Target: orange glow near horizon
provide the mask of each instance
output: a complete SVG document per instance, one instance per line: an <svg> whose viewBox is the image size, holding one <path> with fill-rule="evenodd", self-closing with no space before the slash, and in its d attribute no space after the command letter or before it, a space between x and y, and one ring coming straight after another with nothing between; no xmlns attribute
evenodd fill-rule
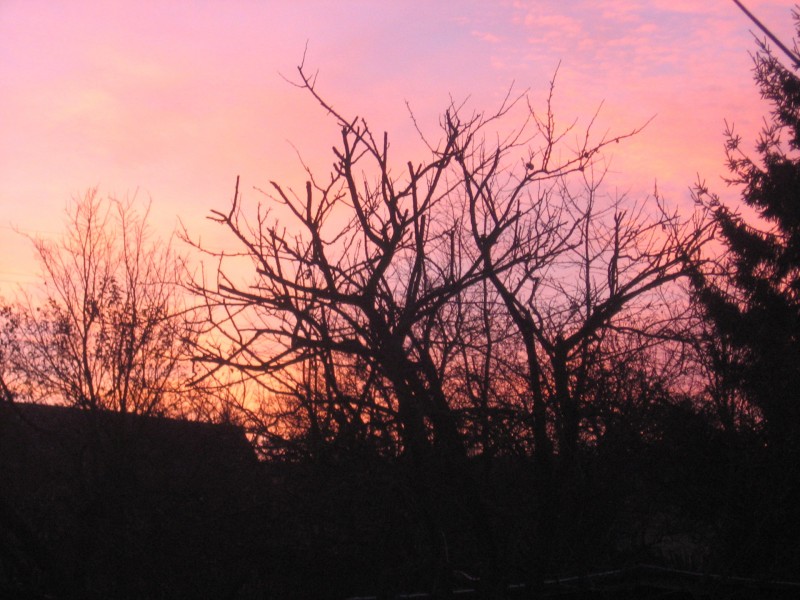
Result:
<svg viewBox="0 0 800 600"><path fill-rule="evenodd" d="M238 174L246 197L255 198L254 186L266 188L270 179L301 190L305 176L294 148L317 174L324 175L331 164L330 147L338 141L335 125L309 97L288 83L307 46L306 65L319 72L319 89L342 113L367 117L376 131L388 130L399 165L422 149L408 114L407 101L423 129L435 138L437 118L451 100L469 99L470 109L492 111L513 84L518 91L529 89L534 108L543 106L551 76L558 69L555 97L556 119L585 125L602 103L595 130L622 133L654 119L642 133L615 148L608 184L622 192L644 197L657 186L669 202L684 204L698 175L724 195L723 120L732 121L749 141L769 108L760 100L751 78L752 26L732 2L687 0L542 2L339 2L174 2L5 0L0 6L0 124L0 293L6 295L11 283L28 283L34 264L26 240L13 231L52 233L59 232L65 201L97 185L103 194L152 198L154 224L167 236L180 218L192 232L209 239L217 234L205 222L209 209L227 206ZM793 34L788 5L780 2L750 0L748 7L787 42Z"/></svg>

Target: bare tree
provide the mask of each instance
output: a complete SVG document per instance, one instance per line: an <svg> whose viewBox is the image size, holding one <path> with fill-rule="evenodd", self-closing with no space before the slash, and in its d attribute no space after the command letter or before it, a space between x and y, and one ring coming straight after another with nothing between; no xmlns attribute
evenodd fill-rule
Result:
<svg viewBox="0 0 800 600"><path fill-rule="evenodd" d="M280 225L261 207L252 225L244 218L238 186L230 212L214 212L214 218L230 230L253 263L257 277L255 284L239 284L221 268L214 288L200 283L198 291L209 300L213 327L207 338L218 342L204 345L201 360L213 365L235 367L257 378L269 374L268 385L282 386L284 395L296 391L295 382L305 377L311 368L324 383L326 398L340 422L336 428L367 422L391 422L389 435L397 435L416 466L418 478L410 484L418 491L427 520L434 525L430 537L442 545L440 570L446 580L448 570L445 534L438 524L444 520L444 507L436 504L430 490L444 482L455 487L451 495L464 497L483 549L487 573L496 572L494 542L484 508L473 487L467 483L466 453L456 418L448 402L439 362L435 321L448 302L481 277L478 259L465 259L460 237L462 216L446 211L450 184L446 178L455 139L447 139L428 164L416 166L409 162L403 180L392 176L387 136L377 140L365 122L343 118L321 99L301 69L304 85L336 118L343 131L331 180L322 183L311 177L302 199L275 182L267 198L294 221L292 226ZM343 380L362 380L357 394L343 394ZM315 398L298 398L307 406Z"/></svg>
<svg viewBox="0 0 800 600"><path fill-rule="evenodd" d="M544 118L531 111L541 145L531 147L516 169L506 166L500 149L459 147L453 155L461 170L461 182L476 252L481 255L483 271L502 301L496 309L509 315L525 353L524 375L531 400L534 453L541 505L535 563L546 566L556 535L553 507L564 500L553 497L557 488L563 487L565 474L574 469L588 404L595 400L590 392L600 365L624 360L625 354L646 352L651 346L680 338L681 310L689 310L686 300L674 302L681 292L667 285L687 275L684 258L696 254L709 237L709 230L698 220L683 220L675 213L668 213L656 194L651 205L622 198L603 198L600 191L605 171L598 151L615 138L591 142L591 126L579 136L569 127L557 131L549 102ZM552 164L555 155L566 156L559 165ZM560 484L554 481L556 466L559 470Z"/></svg>
<svg viewBox="0 0 800 600"><path fill-rule="evenodd" d="M26 292L15 307L21 351L12 357L13 368L24 385L24 391L32 401L62 403L88 409L105 409L121 413L162 414L180 410L181 377L192 342L178 280L182 263L169 243L161 244L151 239L147 223L147 208L140 215L134 202L100 198L95 190L89 190L84 197L71 203L67 210L66 233L59 239L31 238L42 270L42 283L39 289Z"/></svg>
<svg viewBox="0 0 800 600"><path fill-rule="evenodd" d="M30 237L41 267L41 285L23 291L1 316L6 326L0 334L0 375L19 398L38 403L65 405L78 410L50 412L59 415L51 424L31 421L32 438L19 437L32 446L2 467L24 468L26 452L51 460L48 447L62 449L52 466L56 489L64 476L67 499L56 494L39 505L19 508L19 523L52 513L65 521L54 531L32 527L31 537L52 535L40 545L67 543L71 554L51 563L39 560L44 573L68 570L64 580L54 583L53 589L95 590L99 564L119 587L134 591L143 579L137 559L153 548L141 533L150 514L148 504L167 493L152 483L161 466L153 451L153 432L168 422L144 417L195 414L187 385L191 375L190 352L195 342L185 295L178 282L184 265L170 244L153 238L147 224L149 207L140 208L135 201L101 198L94 189L67 206L65 230L61 237L49 239ZM18 423L27 422L26 411L20 408L9 422L12 433ZM1 518L13 524L14 512L0 505ZM4 503L25 488L24 482L0 500ZM13 409L3 412L6 419Z"/></svg>
<svg viewBox="0 0 800 600"><path fill-rule="evenodd" d="M467 115L463 106L452 104L442 117L440 141L430 144L420 131L429 159L397 167L390 157L388 135L376 136L365 120L346 118L318 93L316 83L301 64L299 86L314 97L342 130L331 175L323 181L311 174L301 195L273 181L254 211L247 209L238 182L230 208L210 215L234 237L237 251L196 246L219 262L214 281L198 280L194 290L205 298L209 318L198 351L208 379L230 368L268 391L276 409L302 421L313 439L331 439L346 432L395 440L386 446L412 459L416 475L411 483L439 549L439 576L444 590L451 570L445 523L451 506L443 498L458 498L480 547L484 592L497 593L500 555L492 529L492 507L476 483L470 456L502 451L502 439L524 440L526 427L533 436L516 447L533 451L545 474L556 450L566 464L576 452L585 384L592 363L611 357L600 352L605 332L630 327L655 339L664 332L656 325L639 327L634 320L655 306L650 294L681 276L682 241L701 234L658 209L653 217L641 207L597 207L598 181L591 180L603 148L633 134L594 138L589 127L570 154L560 151L568 132L557 133L550 108L542 121L524 97L507 97L495 113ZM506 118L522 112L521 122L502 135ZM585 184L585 195L573 195L571 176Z"/></svg>

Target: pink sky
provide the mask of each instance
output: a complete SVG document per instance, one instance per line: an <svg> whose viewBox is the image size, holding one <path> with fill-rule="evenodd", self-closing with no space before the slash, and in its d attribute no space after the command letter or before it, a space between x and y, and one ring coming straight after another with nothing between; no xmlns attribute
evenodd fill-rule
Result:
<svg viewBox="0 0 800 600"><path fill-rule="evenodd" d="M631 194L648 195L655 183L670 202L688 204L688 189L700 174L722 194L724 118L734 122L749 141L766 111L751 78L752 25L730 0L619 0L459 1L363 0L313 1L225 0L115 1L0 0L0 293L12 283L31 280L30 244L13 231L57 233L65 201L96 185L102 193L152 198L154 218L161 234L168 235L179 217L196 232L207 231L203 221L210 208L226 207L238 174L246 191L274 179L301 189L303 180L292 143L317 173L327 169L337 131L310 99L284 81L281 74L291 77L308 40L307 64L319 71L319 88L341 112L366 116L376 130L388 130L397 152L418 150L405 104L408 100L424 127L431 131L451 95L459 100L469 96L471 108L494 109L513 81L516 90L530 89L534 105L545 99L548 82L560 61L555 113L563 122L588 119L602 101L599 128L620 134L656 117L643 133L614 150L612 184ZM787 42L791 40L790 2L748 0L745 4Z"/></svg>

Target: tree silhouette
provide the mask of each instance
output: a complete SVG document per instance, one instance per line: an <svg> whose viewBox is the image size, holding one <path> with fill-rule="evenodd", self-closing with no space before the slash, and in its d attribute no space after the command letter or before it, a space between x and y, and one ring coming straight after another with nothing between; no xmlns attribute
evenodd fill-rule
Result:
<svg viewBox="0 0 800 600"><path fill-rule="evenodd" d="M239 550L245 538L233 514L247 505L252 454L240 430L228 425L216 426L167 417L198 415L192 404L196 393L188 388L194 329L189 326L187 304L178 283L184 265L169 243L152 239L147 223L147 206L98 196L94 189L67 206L66 232L52 239L31 238L42 268L41 283L0 312L0 430L0 530L1 584L77 597L155 597L182 589L195 598L216 593L202 586L238 587L239 567L216 568Z"/></svg>
<svg viewBox="0 0 800 600"><path fill-rule="evenodd" d="M579 445L589 437L587 414L609 400L591 393L615 364L646 353L654 346L679 337L688 303L676 301L669 284L688 275L684 254L696 255L708 240L708 228L698 221L667 213L658 196L648 203L624 198L604 198L601 191L605 171L597 156L606 139L597 146L590 145L588 131L569 155L559 146L572 130L557 131L549 101L544 117L532 114L541 146L529 148L522 176L503 171L500 154L459 148L456 155L472 241L483 262L486 280L498 295L493 311L510 321L514 341L524 352L524 360L518 362L531 402L539 516L536 532L537 564L557 560L554 545L565 535L554 517L553 508L580 502L580 492L568 493L567 480L577 476ZM550 163L557 150L568 157L563 165L555 166Z"/></svg>
<svg viewBox="0 0 800 600"><path fill-rule="evenodd" d="M709 390L718 408L719 417L728 432L729 461L736 466L736 476L730 477L720 519L720 551L725 569L787 575L795 573L800 565L800 516L797 510L800 499L800 486L794 473L800 456L800 202L800 81L797 75L798 63L786 68L765 42L758 41L754 72L762 96L773 107L756 143L754 158L747 154L732 126L727 127L726 152L731 184L740 187L744 211L730 206L703 185L698 185L694 196L706 209L725 251L719 258L694 267L692 279L694 294L711 327L699 338L704 361L711 374ZM759 434L757 440L747 439L750 426ZM793 14L800 34L800 18Z"/></svg>
<svg viewBox="0 0 800 600"><path fill-rule="evenodd" d="M179 411L181 401L179 375L189 356L191 331L185 320L185 307L177 286L182 264L169 243L162 245L148 239L147 213L138 214L132 201L103 200L91 189L84 197L73 202L67 210L67 230L60 239L31 238L42 269L41 289L27 294L11 308L14 316L16 342L20 350L7 359L20 384L20 390L29 400L61 403L94 410L109 410L121 413L160 414Z"/></svg>
<svg viewBox="0 0 800 600"><path fill-rule="evenodd" d="M776 57L765 43L759 42L759 51L754 58L756 81L763 97L772 104L771 120L766 122L756 145L757 159L744 152L741 138L728 126L726 148L731 184L742 186L742 201L755 215L748 219L702 185L696 189L696 199L708 209L726 251L722 258L704 270L697 270L693 281L698 298L723 340L738 352L727 374L761 413L771 444L797 444L800 417L800 245L800 79Z"/></svg>
<svg viewBox="0 0 800 600"><path fill-rule="evenodd" d="M195 282L195 291L205 299L209 320L199 339L197 362L208 369L198 380L208 380L233 370L244 384L262 388L265 402L256 410L252 393L247 408L266 428L259 435L296 451L298 442L307 443L305 457L345 457L360 445L409 465L402 486L435 551L433 590L442 594L452 587L451 575L462 559L474 567L487 596L501 593L500 573L512 545L494 530L498 514L491 483L493 456L532 455L544 466L536 474L534 507L557 504L555 477L570 471L583 438L590 377L604 372L595 365L620 358L620 350L667 337L660 290L686 273L681 257L703 245L705 230L700 223L685 222L659 208L599 198L603 148L628 136L594 136L591 123L585 132L556 130L550 104L541 118L523 96L506 99L495 113L468 113L463 106L451 104L440 119L440 139L432 143L420 132L428 158L399 166L391 159L388 135L377 136L364 120L345 117L318 93L315 81L301 64L299 86L315 98L341 129L332 172L325 180L311 173L302 195L274 181L253 212L246 205L238 180L230 208L210 215L234 237L236 250L217 250L196 242L195 246L219 262L214 280ZM538 550L524 571L544 573L547 545L557 539L552 505L531 532ZM551 474L550 462L571 466ZM513 128L503 131L512 115L521 118Z"/></svg>

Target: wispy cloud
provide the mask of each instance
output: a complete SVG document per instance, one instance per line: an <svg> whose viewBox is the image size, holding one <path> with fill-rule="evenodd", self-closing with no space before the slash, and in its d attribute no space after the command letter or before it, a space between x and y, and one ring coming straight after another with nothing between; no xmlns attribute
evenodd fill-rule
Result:
<svg viewBox="0 0 800 600"><path fill-rule="evenodd" d="M484 31L476 31L474 30L470 33L475 37L489 43L495 44L499 42L503 39L502 37L493 33Z"/></svg>

